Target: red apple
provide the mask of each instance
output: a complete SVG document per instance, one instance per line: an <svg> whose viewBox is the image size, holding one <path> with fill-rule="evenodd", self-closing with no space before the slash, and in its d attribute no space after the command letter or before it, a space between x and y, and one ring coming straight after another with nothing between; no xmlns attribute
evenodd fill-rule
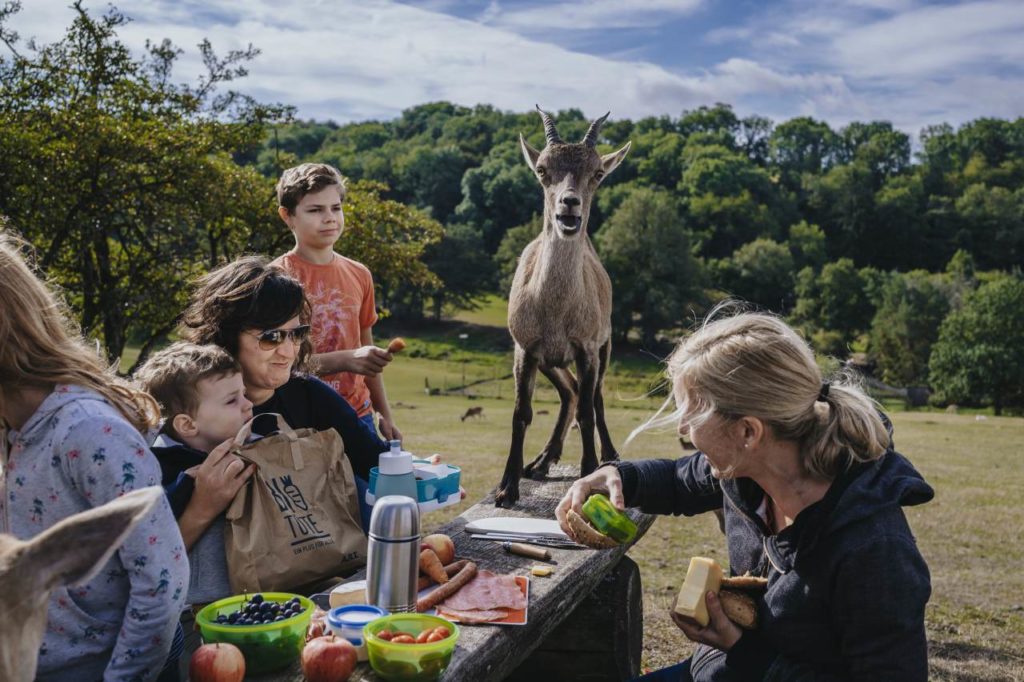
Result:
<svg viewBox="0 0 1024 682"><path fill-rule="evenodd" d="M301 654L301 668L306 679L310 682L344 682L349 679L358 661L358 654L356 648L347 640L332 634L313 639L306 644Z"/></svg>
<svg viewBox="0 0 1024 682"><path fill-rule="evenodd" d="M423 538L422 544L434 550L443 565L451 564L455 558L455 549L454 544L451 538L444 534L432 534Z"/></svg>
<svg viewBox="0 0 1024 682"><path fill-rule="evenodd" d="M190 660L189 675L192 682L242 682L245 675L245 660L241 651L235 645L224 643L213 643L200 646L193 654Z"/></svg>

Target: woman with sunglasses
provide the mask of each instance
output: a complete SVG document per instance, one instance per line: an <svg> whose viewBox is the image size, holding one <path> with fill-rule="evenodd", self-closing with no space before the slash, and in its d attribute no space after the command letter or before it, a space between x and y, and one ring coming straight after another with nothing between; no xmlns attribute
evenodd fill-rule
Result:
<svg viewBox="0 0 1024 682"><path fill-rule="evenodd" d="M376 465L379 453L387 449L387 444L361 422L352 407L328 385L307 372L312 346L309 337L310 307L299 282L261 256L249 256L238 259L211 272L199 280L191 301L183 316L183 336L194 343L219 345L237 358L242 369L246 398L253 403L253 414L280 413L292 428L335 429L339 433L356 477L363 527L368 526L369 508L363 500L370 469ZM257 420L255 431L266 435L265 429L273 428L271 420Z"/></svg>

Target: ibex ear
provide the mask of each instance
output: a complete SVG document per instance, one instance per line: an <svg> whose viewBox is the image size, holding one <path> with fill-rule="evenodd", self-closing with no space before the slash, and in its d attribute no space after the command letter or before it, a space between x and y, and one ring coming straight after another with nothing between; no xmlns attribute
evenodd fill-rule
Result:
<svg viewBox="0 0 1024 682"><path fill-rule="evenodd" d="M536 164L540 154L540 152L532 147L520 132L519 139L523 155L531 170L536 170Z"/></svg>
<svg viewBox="0 0 1024 682"><path fill-rule="evenodd" d="M602 164L602 168L606 176L619 166L626 156L631 147L631 141L627 141L625 145L617 151L606 154L601 157Z"/></svg>
<svg viewBox="0 0 1024 682"><path fill-rule="evenodd" d="M154 486L132 492L101 506L67 518L28 542L21 560L23 570L33 573L45 589L51 589L59 585L79 584L91 578L120 546L136 524L145 517L153 506L164 494L162 487Z"/></svg>

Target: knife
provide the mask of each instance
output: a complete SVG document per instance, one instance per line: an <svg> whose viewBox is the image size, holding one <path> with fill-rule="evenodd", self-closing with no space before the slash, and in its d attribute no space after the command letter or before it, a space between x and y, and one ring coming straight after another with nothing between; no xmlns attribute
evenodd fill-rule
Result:
<svg viewBox="0 0 1024 682"><path fill-rule="evenodd" d="M493 533L488 533L484 534L471 534L472 539L486 540L508 542L506 541L527 543L556 548L571 549L586 549L586 547L573 541L566 539L528 535L524 535Z"/></svg>

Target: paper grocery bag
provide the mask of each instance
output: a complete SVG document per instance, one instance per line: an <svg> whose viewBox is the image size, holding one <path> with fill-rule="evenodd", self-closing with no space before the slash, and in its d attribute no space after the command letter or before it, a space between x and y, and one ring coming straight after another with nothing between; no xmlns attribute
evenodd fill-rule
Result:
<svg viewBox="0 0 1024 682"><path fill-rule="evenodd" d="M242 459L257 465L254 475L240 490L226 511L225 546L230 583L234 593L287 590L362 566L366 563L367 541L360 523L355 478L340 435L332 428L321 431L310 429L292 430L278 414L264 414L259 417L277 419L279 433L246 444L252 428L253 419L240 430L234 441L236 452Z"/></svg>

